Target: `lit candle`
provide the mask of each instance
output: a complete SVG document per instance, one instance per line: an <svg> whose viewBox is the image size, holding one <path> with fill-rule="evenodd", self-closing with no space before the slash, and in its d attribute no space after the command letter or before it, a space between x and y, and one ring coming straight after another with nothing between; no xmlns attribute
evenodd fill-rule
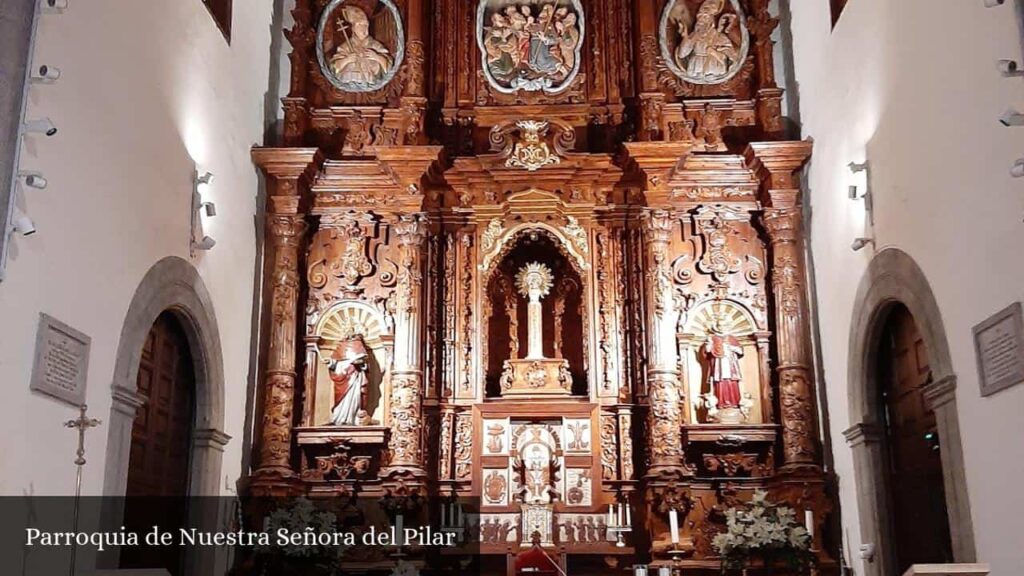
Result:
<svg viewBox="0 0 1024 576"><path fill-rule="evenodd" d="M810 536L811 541L813 541L815 532L814 527L814 515L813 510L807 509L809 510L805 510L805 525L806 529Z"/></svg>
<svg viewBox="0 0 1024 576"><path fill-rule="evenodd" d="M676 509L671 509L669 516L670 523L671 539L672 543L677 545L680 541L679 536L678 515Z"/></svg>
<svg viewBox="0 0 1024 576"><path fill-rule="evenodd" d="M609 505L608 518L608 525L611 526L615 526L615 518L614 514L613 505L611 504Z"/></svg>

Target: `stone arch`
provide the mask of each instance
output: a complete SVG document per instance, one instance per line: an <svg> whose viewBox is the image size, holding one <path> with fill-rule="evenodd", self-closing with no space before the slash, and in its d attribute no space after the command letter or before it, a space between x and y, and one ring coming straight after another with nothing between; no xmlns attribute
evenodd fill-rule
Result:
<svg viewBox="0 0 1024 576"><path fill-rule="evenodd" d="M936 416L940 445L947 510L956 562L973 562L976 555L956 405L956 380L941 314L925 275L909 255L897 248L886 248L875 255L860 282L856 296L850 330L848 357L848 395L851 427L843 433L853 452L862 543L874 543L878 551L874 560L865 563L866 574L873 576L897 576L892 554L883 548L892 541L887 496L885 455L882 441L884 434L884 418L879 407L879 383L877 379L878 343L888 317L894 306L902 304L912 315L925 343L933 375L932 382L924 391L925 401Z"/></svg>
<svg viewBox="0 0 1024 576"><path fill-rule="evenodd" d="M113 402L109 419L104 495L123 496L126 489L132 426L137 409L145 401L137 392L137 378L142 349L150 329L158 316L166 310L173 313L185 331L193 359L196 382L196 407L189 487L189 496L219 495L221 461L224 447L231 438L224 432L224 374L219 332L211 299L199 274L191 264L179 257L172 256L162 259L150 268L137 288L125 318L119 342L112 385Z"/></svg>

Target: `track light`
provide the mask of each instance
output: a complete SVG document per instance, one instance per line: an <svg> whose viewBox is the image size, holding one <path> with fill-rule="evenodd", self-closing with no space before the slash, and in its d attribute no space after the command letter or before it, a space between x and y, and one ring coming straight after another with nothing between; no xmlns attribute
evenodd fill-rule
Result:
<svg viewBox="0 0 1024 576"><path fill-rule="evenodd" d="M983 0L984 6L989 8L1001 6L1006 0Z"/></svg>
<svg viewBox="0 0 1024 576"><path fill-rule="evenodd" d="M32 220L21 210L16 206L14 205L11 220L10 231L16 232L24 236L28 236L36 233L36 229Z"/></svg>
<svg viewBox="0 0 1024 576"><path fill-rule="evenodd" d="M866 161L861 163L851 162L848 165L848 167L852 173L859 173L864 171L868 169L868 162Z"/></svg>
<svg viewBox="0 0 1024 576"><path fill-rule="evenodd" d="M215 203L211 202L201 202L200 207L204 210L206 217L212 217L216 216L216 208Z"/></svg>
<svg viewBox="0 0 1024 576"><path fill-rule="evenodd" d="M27 186L38 189L46 189L48 182L39 172L19 172L18 176Z"/></svg>
<svg viewBox="0 0 1024 576"><path fill-rule="evenodd" d="M54 136L58 130L49 118L42 118L24 123L24 131L27 133L37 133L44 134L49 137Z"/></svg>
<svg viewBox="0 0 1024 576"><path fill-rule="evenodd" d="M43 7L45 11L52 13L63 13L68 7L68 0L43 0Z"/></svg>
<svg viewBox="0 0 1024 576"><path fill-rule="evenodd" d="M193 248L198 250L209 251L215 246L216 242L214 239L209 236L204 236L200 242L194 243Z"/></svg>
<svg viewBox="0 0 1024 576"><path fill-rule="evenodd" d="M35 83L50 84L55 82L60 78L61 72L59 68L47 65L42 65L32 71L31 81Z"/></svg>
<svg viewBox="0 0 1024 576"><path fill-rule="evenodd" d="M855 239L851 245L851 249L856 252L864 248L866 245L874 243L874 241L872 238L860 237Z"/></svg>

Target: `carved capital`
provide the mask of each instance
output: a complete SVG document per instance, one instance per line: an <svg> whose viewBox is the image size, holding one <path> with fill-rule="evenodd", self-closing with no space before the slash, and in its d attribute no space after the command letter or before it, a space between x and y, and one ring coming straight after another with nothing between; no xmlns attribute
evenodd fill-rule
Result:
<svg viewBox="0 0 1024 576"><path fill-rule="evenodd" d="M770 240L773 244L784 243L792 243L797 240L801 222L801 210L798 208L789 208L785 209L766 209L763 221Z"/></svg>
<svg viewBox="0 0 1024 576"><path fill-rule="evenodd" d="M875 444L880 442L884 436L884 430L880 425L869 423L859 423L849 428L842 433L849 446L856 447L865 444Z"/></svg>
<svg viewBox="0 0 1024 576"><path fill-rule="evenodd" d="M426 236L426 217L421 213L401 214L398 221L394 226L396 235L401 245L407 247L417 247L421 246Z"/></svg>
<svg viewBox="0 0 1024 576"><path fill-rule="evenodd" d="M648 242L668 243L671 237L673 225L673 216L668 210L660 209L647 209L643 214L643 223Z"/></svg>

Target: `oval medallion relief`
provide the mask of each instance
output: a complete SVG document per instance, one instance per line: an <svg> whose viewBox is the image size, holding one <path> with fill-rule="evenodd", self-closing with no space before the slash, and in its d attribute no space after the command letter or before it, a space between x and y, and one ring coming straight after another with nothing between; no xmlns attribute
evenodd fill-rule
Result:
<svg viewBox="0 0 1024 576"><path fill-rule="evenodd" d="M380 89L394 78L403 60L405 47L404 31L400 13L392 0L332 0L323 11L317 29L317 55L321 71L334 87L345 92L369 92Z"/></svg>
<svg viewBox="0 0 1024 576"><path fill-rule="evenodd" d="M497 91L508 94L520 91L558 93L569 87L581 67L580 56L584 32L584 12L580 0L480 0L477 11L476 34L482 58L482 67L488 83Z"/></svg>
<svg viewBox="0 0 1024 576"><path fill-rule="evenodd" d="M667 67L677 76L689 83L706 85L723 83L733 77L741 69L749 50L749 34L742 8L738 0L670 0L662 14L659 27L659 40L661 55Z"/></svg>

